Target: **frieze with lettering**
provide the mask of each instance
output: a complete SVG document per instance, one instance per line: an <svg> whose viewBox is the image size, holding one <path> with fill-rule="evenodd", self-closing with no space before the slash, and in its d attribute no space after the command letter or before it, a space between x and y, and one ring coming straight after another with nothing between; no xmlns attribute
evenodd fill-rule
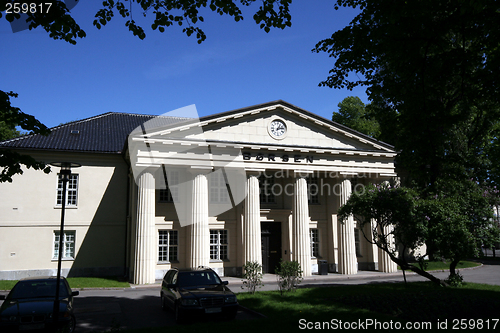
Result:
<svg viewBox="0 0 500 333"><path fill-rule="evenodd" d="M313 156L309 155L303 156L304 155L274 154L261 154L263 153L254 154L247 152L242 152L243 160L267 161L270 162L285 162L304 163L302 162L309 163L313 163Z"/></svg>

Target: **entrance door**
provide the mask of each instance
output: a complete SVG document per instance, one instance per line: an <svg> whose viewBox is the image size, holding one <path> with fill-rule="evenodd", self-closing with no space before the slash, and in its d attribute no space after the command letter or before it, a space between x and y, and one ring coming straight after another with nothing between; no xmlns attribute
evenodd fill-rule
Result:
<svg viewBox="0 0 500 333"><path fill-rule="evenodd" d="M261 222L261 229L262 251L262 259L263 273L275 273L275 269L279 264L281 257L282 250L281 249L281 222Z"/></svg>

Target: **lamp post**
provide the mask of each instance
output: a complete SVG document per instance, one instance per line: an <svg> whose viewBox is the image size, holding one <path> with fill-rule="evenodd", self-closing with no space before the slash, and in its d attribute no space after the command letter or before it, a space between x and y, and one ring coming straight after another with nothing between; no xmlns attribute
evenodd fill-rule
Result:
<svg viewBox="0 0 500 333"><path fill-rule="evenodd" d="M62 190L61 213L61 218L59 235L58 256L58 263L56 283L56 290L54 306L53 311L53 320L56 326L58 322L59 310L60 299L59 301L60 289L61 269L63 248L64 228L65 211L66 201L67 184L69 180L71 173L71 168L76 168L82 166L78 163L64 162L54 162L49 164L56 167L60 167L60 174L62 182Z"/></svg>

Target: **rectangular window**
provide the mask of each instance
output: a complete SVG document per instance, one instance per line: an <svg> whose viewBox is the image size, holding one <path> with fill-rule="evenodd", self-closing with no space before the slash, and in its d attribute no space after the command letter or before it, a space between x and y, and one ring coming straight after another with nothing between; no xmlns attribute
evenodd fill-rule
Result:
<svg viewBox="0 0 500 333"><path fill-rule="evenodd" d="M319 257L319 230L317 229L310 229L310 240L311 252L311 256L315 258Z"/></svg>
<svg viewBox="0 0 500 333"><path fill-rule="evenodd" d="M159 194L159 201L162 202L172 203L178 199L178 193L179 175L178 171L164 171L165 179L165 184L166 184L164 189L160 189Z"/></svg>
<svg viewBox="0 0 500 333"><path fill-rule="evenodd" d="M273 189L274 183L274 175L268 175L264 174L259 177L260 202L261 203L275 203L275 197L273 192L274 188Z"/></svg>
<svg viewBox="0 0 500 333"><path fill-rule="evenodd" d="M354 231L355 241L355 245L356 255L357 257L361 257L361 249L360 238L360 234L359 229L355 229Z"/></svg>
<svg viewBox="0 0 500 333"><path fill-rule="evenodd" d="M210 230L210 260L228 260L228 235L227 230Z"/></svg>
<svg viewBox="0 0 500 333"><path fill-rule="evenodd" d="M229 202L229 196L227 187L226 182L223 171L220 169L208 175L209 185L209 198L210 202L215 203L225 203Z"/></svg>
<svg viewBox="0 0 500 333"><path fill-rule="evenodd" d="M66 190L66 201L65 206L77 206L78 194L78 174L71 174L67 183ZM57 195L57 199L56 206L62 206L63 190L63 184L62 175L59 174L58 180Z"/></svg>
<svg viewBox="0 0 500 333"><path fill-rule="evenodd" d="M310 204L319 204L319 191L318 178L311 176L307 178L308 200L309 205Z"/></svg>
<svg viewBox="0 0 500 333"><path fill-rule="evenodd" d="M63 241L63 248L62 259L64 260L75 259L75 237L76 231L65 231ZM54 231L53 255L53 259L58 259L59 251L60 231Z"/></svg>
<svg viewBox="0 0 500 333"><path fill-rule="evenodd" d="M159 230L158 247L158 262L178 262L178 230Z"/></svg>

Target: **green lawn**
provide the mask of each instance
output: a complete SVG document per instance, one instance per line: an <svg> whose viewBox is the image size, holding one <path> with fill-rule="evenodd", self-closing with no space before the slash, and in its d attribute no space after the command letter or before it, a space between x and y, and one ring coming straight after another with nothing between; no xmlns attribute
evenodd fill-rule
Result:
<svg viewBox="0 0 500 333"><path fill-rule="evenodd" d="M449 270L450 262L451 261L442 262L444 261L425 261L427 264L426 271L443 270ZM481 265L481 264L477 262L467 261L460 261L457 266L456 268L459 270L465 268L476 267ZM414 262L414 265L418 266L418 264ZM400 269L399 265L397 269Z"/></svg>
<svg viewBox="0 0 500 333"><path fill-rule="evenodd" d="M67 278L69 284L72 289L89 288L129 288L130 284L122 279L120 278L109 278L87 277L77 277L71 278Z"/></svg>
<svg viewBox="0 0 500 333"><path fill-rule="evenodd" d="M69 284L72 289L93 288L129 288L130 284L122 279L118 278L110 278L88 277L77 277L71 278L67 278ZM13 280L0 280L0 290L10 290L14 286L17 281Z"/></svg>
<svg viewBox="0 0 500 333"><path fill-rule="evenodd" d="M0 280L0 290L8 290L12 289L12 287L18 282L15 280Z"/></svg>
<svg viewBox="0 0 500 333"><path fill-rule="evenodd" d="M308 331L312 328L327 330L346 328L355 331L353 325L365 325L355 330L374 329L378 323L377 331L398 331L397 325L402 325L400 329L405 329L407 323L429 329L436 332L438 323L442 325L447 324L449 331L454 325L462 331L481 325L485 331L487 327L500 330L498 311L500 307L500 286L495 286L466 283L462 288L438 287L429 282L411 283L406 286L402 283L391 283L299 289L282 297L278 291L266 292L258 292L254 295L246 293L238 294L239 303L266 316L265 318L248 321L214 322L202 322L171 327L134 330L129 332L169 333L182 332L236 332L240 333L271 332L297 332ZM467 323L456 320L467 319ZM389 325L393 325L391 330Z"/></svg>

